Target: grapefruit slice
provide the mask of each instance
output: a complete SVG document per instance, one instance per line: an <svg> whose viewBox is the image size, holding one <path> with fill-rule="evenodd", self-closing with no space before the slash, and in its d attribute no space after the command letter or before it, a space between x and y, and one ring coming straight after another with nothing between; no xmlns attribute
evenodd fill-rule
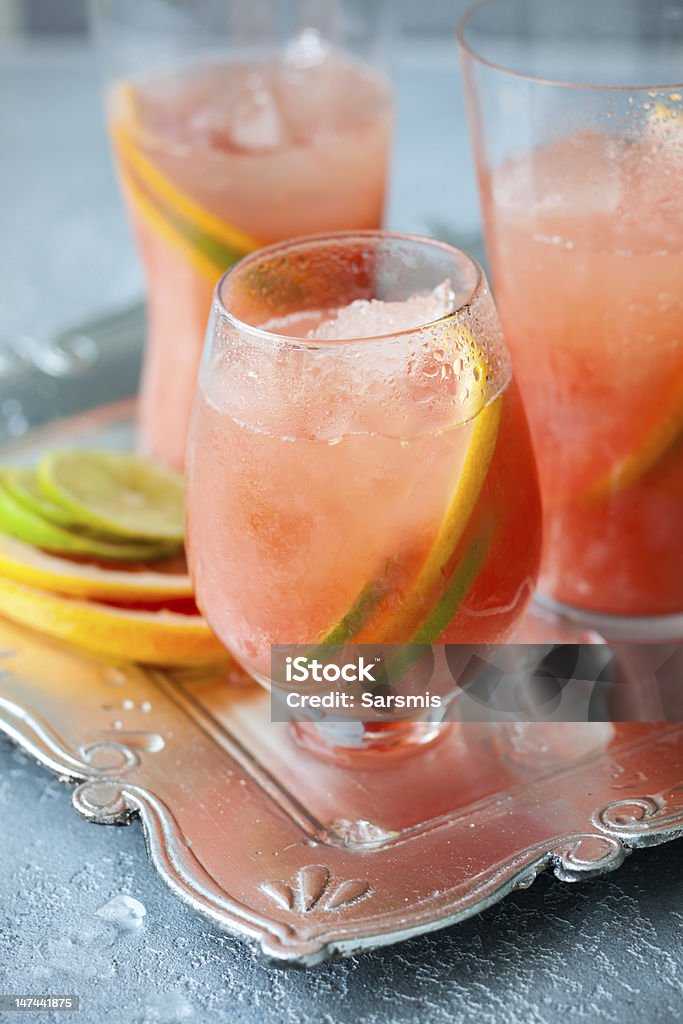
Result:
<svg viewBox="0 0 683 1024"><path fill-rule="evenodd" d="M9 580L64 595L134 603L146 603L193 598L193 589L189 574L181 571L153 571L145 567L139 570L104 568L95 565L76 562L45 552L14 538L0 535L0 575Z"/></svg>
<svg viewBox="0 0 683 1024"><path fill-rule="evenodd" d="M179 545L183 542L184 510L184 482L181 474L143 458L124 453L93 450L56 450L45 455L37 466L38 482L45 496L72 516L74 521L91 530L100 530L117 537Z"/></svg>
<svg viewBox="0 0 683 1024"><path fill-rule="evenodd" d="M113 660L169 666L196 665L216 662L228 656L202 616L186 615L168 611L136 611L57 596L22 584L0 579L0 613L13 621L32 628L59 640L71 643L87 651Z"/></svg>

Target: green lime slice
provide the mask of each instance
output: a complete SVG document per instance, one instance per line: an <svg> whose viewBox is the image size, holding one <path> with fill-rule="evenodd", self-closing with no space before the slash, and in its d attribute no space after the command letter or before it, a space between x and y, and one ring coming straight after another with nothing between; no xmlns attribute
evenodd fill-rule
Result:
<svg viewBox="0 0 683 1024"><path fill-rule="evenodd" d="M372 622L377 635L371 642L424 644L434 642L444 631L475 578L486 552L481 541L467 547L444 592L443 587L444 569L451 561L471 520L486 478L498 439L503 400L502 396L484 408L478 416L463 463L460 467L446 516L435 540L416 576L401 608L387 617L378 610L387 591L391 589L390 574L382 580L372 580L364 586L349 610L321 641L321 645L339 644L351 641ZM414 621L424 614L427 621Z"/></svg>
<svg viewBox="0 0 683 1024"><path fill-rule="evenodd" d="M479 533L470 543L454 570L448 585L427 619L417 630L408 643L414 645L426 645L436 643L450 624L473 585L492 545L496 525L486 522Z"/></svg>
<svg viewBox="0 0 683 1024"><path fill-rule="evenodd" d="M2 471L2 483L12 497L37 515L51 522L68 528L74 526L74 516L45 497L41 490L35 470L27 468L9 468Z"/></svg>
<svg viewBox="0 0 683 1024"><path fill-rule="evenodd" d="M37 466L38 481L45 496L68 512L79 524L91 530L100 530L117 537L179 545L183 543L184 509L184 483L182 475L143 458L127 454L92 450L56 450L45 455Z"/></svg>
<svg viewBox="0 0 683 1024"><path fill-rule="evenodd" d="M0 531L43 549L67 555L89 557L109 561L125 561L146 562L166 557L170 554L168 545L130 542L122 543L105 542L94 537L68 530L44 518L13 497L0 480Z"/></svg>

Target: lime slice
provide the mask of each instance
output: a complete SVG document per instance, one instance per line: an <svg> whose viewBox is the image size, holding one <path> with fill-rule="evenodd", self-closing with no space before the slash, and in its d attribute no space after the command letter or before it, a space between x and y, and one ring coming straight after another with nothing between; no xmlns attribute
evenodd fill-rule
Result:
<svg viewBox="0 0 683 1024"><path fill-rule="evenodd" d="M12 497L40 517L67 528L74 526L74 517L62 507L54 503L45 497L40 487L35 470L26 468L9 468L2 471L2 483Z"/></svg>
<svg viewBox="0 0 683 1024"><path fill-rule="evenodd" d="M44 456L37 468L39 484L44 494L71 515L75 521L87 528L101 530L117 537L179 545L183 542L184 486L182 475L145 459L126 454L91 450L57 450Z"/></svg>
<svg viewBox="0 0 683 1024"><path fill-rule="evenodd" d="M431 643L441 635L472 585L492 541L492 536L487 529L464 551L455 566L451 566L472 516L488 473L497 442L504 397L500 395L485 405L476 417L464 459L459 461L452 494L442 526L416 574L398 611L373 614L391 589L391 567L397 564L398 558L391 561L386 579L370 581L364 586L353 605L340 622L321 640L321 644L337 644L360 638L360 642L377 643ZM484 354L478 349L475 368L478 372L477 379L486 379L487 369ZM468 332L468 338L473 347L477 344Z"/></svg>
<svg viewBox="0 0 683 1024"><path fill-rule="evenodd" d="M500 396L482 410L477 417L464 464L454 490L444 522L400 612L385 627L378 642L401 642L430 643L435 641L423 638L417 620L427 617L423 631L431 620L431 613L435 599L439 603L444 581L444 569L450 562L469 523L485 481L497 441L504 397ZM473 554L469 550L456 566L450 578L444 598L449 592L453 597L442 606L453 616L471 583L469 566L473 563ZM481 544L475 549L480 552ZM433 633L433 625L428 632Z"/></svg>
<svg viewBox="0 0 683 1024"><path fill-rule="evenodd" d="M421 657L424 646L436 643L448 627L474 583L485 560L492 543L496 524L489 520L483 523L478 533L469 543L458 562L445 589L428 617L388 664L387 669L390 681L395 681Z"/></svg>
<svg viewBox="0 0 683 1024"><path fill-rule="evenodd" d="M66 529L42 517L14 498L0 480L0 531L25 542L47 550L74 556L81 556L110 561L125 561L146 562L168 556L169 550L168 545L130 542L114 543Z"/></svg>
<svg viewBox="0 0 683 1024"><path fill-rule="evenodd" d="M487 524L471 542L458 562L446 588L427 619L410 639L411 644L420 645L436 643L446 630L475 581L484 562L493 541L494 528L492 524Z"/></svg>

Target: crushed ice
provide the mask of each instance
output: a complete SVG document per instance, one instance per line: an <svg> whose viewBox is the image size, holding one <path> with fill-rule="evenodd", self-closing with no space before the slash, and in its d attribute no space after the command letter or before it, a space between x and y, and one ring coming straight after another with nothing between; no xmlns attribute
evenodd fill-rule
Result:
<svg viewBox="0 0 683 1024"><path fill-rule="evenodd" d="M335 315L308 332L307 338L317 340L346 340L380 336L411 330L436 321L454 310L456 299L450 280L446 279L429 293L413 295L408 299L400 301L367 300L359 299L338 310Z"/></svg>
<svg viewBox="0 0 683 1024"><path fill-rule="evenodd" d="M141 902L134 898L125 894L118 894L96 912L96 916L114 925L122 931L133 931L138 929L142 926L146 913L146 908Z"/></svg>

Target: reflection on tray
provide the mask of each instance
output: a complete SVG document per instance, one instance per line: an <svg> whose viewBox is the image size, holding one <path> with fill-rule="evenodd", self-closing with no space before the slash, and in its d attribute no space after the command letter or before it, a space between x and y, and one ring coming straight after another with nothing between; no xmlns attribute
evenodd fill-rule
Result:
<svg viewBox="0 0 683 1024"><path fill-rule="evenodd" d="M344 768L323 762L296 746L288 726L269 720L269 698L259 687L232 686L222 673L173 683L176 698L217 742L231 752L289 815L319 840L352 845L377 845L438 827L442 820L452 821L454 815L470 816L475 811L485 813L486 806L506 800L513 804L517 787L528 788L547 777L580 770L582 765L596 787L609 789L613 781L613 758L626 746L649 741L658 725L629 723L513 723L509 724L455 723L433 747L411 756L381 759L378 765ZM547 818L546 806L538 808L539 816Z"/></svg>

